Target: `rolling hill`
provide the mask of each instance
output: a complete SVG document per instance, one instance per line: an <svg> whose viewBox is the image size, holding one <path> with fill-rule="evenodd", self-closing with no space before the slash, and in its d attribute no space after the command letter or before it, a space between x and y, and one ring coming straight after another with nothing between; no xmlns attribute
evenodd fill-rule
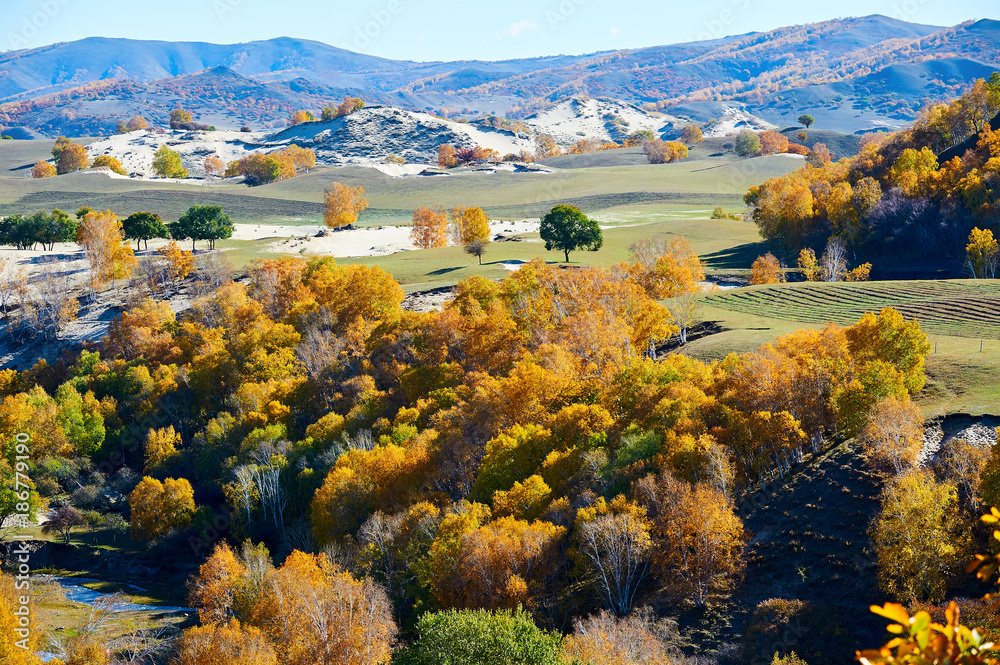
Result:
<svg viewBox="0 0 1000 665"><path fill-rule="evenodd" d="M316 42L286 38L232 45L95 38L0 54L0 126L23 127L46 134L108 134L119 119L138 112L160 123L171 105L182 104L197 112L203 122L229 127L248 124L257 129L279 126L292 109L319 107L348 93L373 102L467 118L487 112L522 118L543 111L556 102L574 96L608 97L678 115L677 106L683 104L691 118L710 113L710 105L726 101L777 125L790 125L800 113L809 112L825 128L851 132L900 126L912 120L920 107L931 101L957 95L976 79L1000 68L1000 22L988 19L946 28L916 24L876 15L788 27L713 40L583 55L500 61L419 62L390 60L355 53Z"/></svg>

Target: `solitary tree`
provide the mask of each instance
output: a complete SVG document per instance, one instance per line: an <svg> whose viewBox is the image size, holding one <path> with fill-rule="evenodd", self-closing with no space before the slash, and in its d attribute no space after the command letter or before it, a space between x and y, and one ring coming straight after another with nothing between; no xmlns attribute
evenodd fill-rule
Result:
<svg viewBox="0 0 1000 665"><path fill-rule="evenodd" d="M100 155L95 158L91 164L90 168L107 167L113 172L120 175L127 175L119 160L111 155Z"/></svg>
<svg viewBox="0 0 1000 665"><path fill-rule="evenodd" d="M87 168L89 161L89 157L85 147L75 143L67 143L59 152L57 159L57 173L64 174Z"/></svg>
<svg viewBox="0 0 1000 665"><path fill-rule="evenodd" d="M122 223L124 237L129 240L136 240L137 244L136 248L138 252L140 240L145 243L148 250L148 239L155 238L168 238L168 231L159 215L148 212L136 212L127 217Z"/></svg>
<svg viewBox="0 0 1000 665"><path fill-rule="evenodd" d="M464 245L464 250L467 254L478 257L479 265L482 265L482 257L486 252L489 240L478 239L474 239Z"/></svg>
<svg viewBox="0 0 1000 665"><path fill-rule="evenodd" d="M335 181L324 193L325 208L324 223L331 228L336 229L351 225L357 221L358 215L368 207L368 202L364 195L365 191L363 187L351 187Z"/></svg>
<svg viewBox="0 0 1000 665"><path fill-rule="evenodd" d="M798 120L796 121L804 126L808 129L813 123L814 125L815 119L811 115L805 114L796 119Z"/></svg>
<svg viewBox="0 0 1000 665"><path fill-rule="evenodd" d="M703 141L703 133L701 129L698 125L692 123L684 126L681 138L683 142L691 145Z"/></svg>
<svg viewBox="0 0 1000 665"><path fill-rule="evenodd" d="M42 532L45 534L57 533L62 537L64 543L69 545L72 527L81 526L85 523L84 515L78 510L69 504L63 504L54 511L46 522L42 527Z"/></svg>
<svg viewBox="0 0 1000 665"><path fill-rule="evenodd" d="M221 177L225 175L226 165L222 159L215 155L210 155L205 158L204 165L204 170L206 174Z"/></svg>
<svg viewBox="0 0 1000 665"><path fill-rule="evenodd" d="M154 155L154 160L152 164L152 169L161 177L168 178L188 178L188 171L183 167L179 153L164 145L160 147Z"/></svg>
<svg viewBox="0 0 1000 665"><path fill-rule="evenodd" d="M147 120L143 117L139 115L135 115L131 117L126 125L127 131L135 131L148 128L149 126Z"/></svg>
<svg viewBox="0 0 1000 665"><path fill-rule="evenodd" d="M603 246L603 235L596 221L590 219L574 206L561 204L556 206L541 219L540 234L545 243L546 250L564 251L565 261L569 263L569 252L581 249L589 251L597 251Z"/></svg>

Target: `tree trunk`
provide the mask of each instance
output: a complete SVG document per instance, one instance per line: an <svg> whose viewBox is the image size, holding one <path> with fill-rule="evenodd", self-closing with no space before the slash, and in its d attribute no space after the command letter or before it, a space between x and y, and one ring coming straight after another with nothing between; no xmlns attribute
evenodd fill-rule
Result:
<svg viewBox="0 0 1000 665"><path fill-rule="evenodd" d="M192 252L196 251L195 250L195 240L196 239L192 238Z"/></svg>
<svg viewBox="0 0 1000 665"><path fill-rule="evenodd" d="M569 261L569 252L568 250L564 250L565 258L565 262L568 263Z"/></svg>

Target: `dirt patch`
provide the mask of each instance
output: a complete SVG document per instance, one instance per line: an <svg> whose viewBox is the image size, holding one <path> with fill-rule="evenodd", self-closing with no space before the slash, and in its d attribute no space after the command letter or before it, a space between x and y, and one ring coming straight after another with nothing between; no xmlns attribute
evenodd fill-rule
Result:
<svg viewBox="0 0 1000 665"><path fill-rule="evenodd" d="M424 291L414 292L406 296L402 304L402 308L409 311L418 312L424 312L441 311L445 303L453 299L455 295L455 288L450 287L441 287Z"/></svg>

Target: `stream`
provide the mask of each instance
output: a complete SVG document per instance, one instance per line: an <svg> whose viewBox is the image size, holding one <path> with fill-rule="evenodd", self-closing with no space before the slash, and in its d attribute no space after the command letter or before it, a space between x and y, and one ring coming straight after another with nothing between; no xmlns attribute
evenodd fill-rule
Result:
<svg viewBox="0 0 1000 665"><path fill-rule="evenodd" d="M60 584L68 600L85 605L92 606L96 600L109 594L86 588L83 584L104 581L93 578L52 576L52 579ZM142 611L170 613L175 612L194 612L192 608L172 606L140 604L125 602L115 606L112 611L117 612L127 612ZM125 584L137 592L145 591L139 587Z"/></svg>

